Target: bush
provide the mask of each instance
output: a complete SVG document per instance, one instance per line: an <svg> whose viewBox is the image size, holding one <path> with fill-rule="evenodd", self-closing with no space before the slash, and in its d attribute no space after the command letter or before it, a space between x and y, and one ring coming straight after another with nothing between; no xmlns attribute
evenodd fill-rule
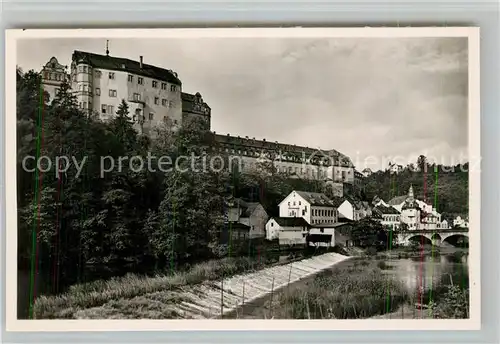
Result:
<svg viewBox="0 0 500 344"><path fill-rule="evenodd" d="M436 318L453 319L462 319L469 318L469 289L462 289L458 286L454 285L450 285L444 295L440 297L438 303L432 305L432 310Z"/></svg>

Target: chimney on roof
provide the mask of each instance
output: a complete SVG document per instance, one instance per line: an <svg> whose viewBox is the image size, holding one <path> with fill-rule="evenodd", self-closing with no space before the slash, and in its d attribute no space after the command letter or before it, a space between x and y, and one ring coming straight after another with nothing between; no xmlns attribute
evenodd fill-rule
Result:
<svg viewBox="0 0 500 344"><path fill-rule="evenodd" d="M109 56L109 40L106 40L106 56Z"/></svg>
<svg viewBox="0 0 500 344"><path fill-rule="evenodd" d="M142 70L143 66L143 56L140 56L140 67Z"/></svg>
<svg viewBox="0 0 500 344"><path fill-rule="evenodd" d="M264 137L263 142L266 142L266 139Z"/></svg>

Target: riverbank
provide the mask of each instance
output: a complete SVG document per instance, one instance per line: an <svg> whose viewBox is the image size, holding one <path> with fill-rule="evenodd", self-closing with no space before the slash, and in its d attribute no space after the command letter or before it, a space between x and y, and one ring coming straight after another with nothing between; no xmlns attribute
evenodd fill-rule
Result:
<svg viewBox="0 0 500 344"><path fill-rule="evenodd" d="M187 272L174 274L169 276L141 277L131 275L121 278L73 286L67 293L58 296L40 297L35 304L35 318L94 319L190 319L219 317L245 303L264 296L277 290L287 284L316 273L349 257L334 253L328 253L321 255L302 259L284 264L275 264L270 266L256 265L254 260L246 258L231 258L199 264Z"/></svg>
<svg viewBox="0 0 500 344"><path fill-rule="evenodd" d="M392 270L396 268L390 261L368 259L360 257L340 263L332 268L311 278L289 286L260 302L241 308L235 318L244 319L261 319L265 318L284 319L364 319L368 318L383 319L429 319L464 318L468 317L468 286L460 283L460 276L455 276L455 285L451 276L446 273L443 277L450 285L439 283L426 290L421 291L417 288L409 288L405 283L406 278L402 279ZM406 266L411 259L404 259L399 261ZM414 276L417 280L422 277Z"/></svg>
<svg viewBox="0 0 500 344"><path fill-rule="evenodd" d="M38 297L33 308L34 318L40 319L63 318L75 318L77 312L95 307L99 307L111 302L120 302L140 296L179 288L212 280L218 280L224 276L229 276L239 273L258 270L277 264L264 259L256 259L252 257L230 257L197 264L189 269L152 277L129 274L123 277L118 277L107 280L99 280L87 283L73 285L64 294Z"/></svg>
<svg viewBox="0 0 500 344"><path fill-rule="evenodd" d="M162 276L144 277L134 275L72 286L67 293L56 296L40 296L34 306L34 318L55 319L169 319L218 318L222 313L225 318L316 317L324 318L326 310L335 305L330 315L334 318L365 317L390 314L408 316L404 304L410 312L414 304L414 296L402 287L400 282L389 279L383 273L387 268L387 262L400 258L406 252L408 256L421 257L422 251L410 251L406 248L378 253L370 256L366 251L358 248L351 248L342 254L330 253L308 258L303 253L293 258L288 257L282 262L271 262L248 257L228 258L198 264L185 271ZM462 250L454 250L457 255L467 254ZM411 312L420 315L426 312ZM287 309L295 309L292 313ZM284 289L287 293L284 299Z"/></svg>
<svg viewBox="0 0 500 344"><path fill-rule="evenodd" d="M291 285L278 292L270 298L258 304L254 304L241 309L237 318L244 319L258 318L291 319L345 319L366 318L372 316L395 311L397 307L410 299L411 295L406 290L402 283L394 279L387 279L383 274L376 261L370 261L357 258L342 262L329 269L310 278Z"/></svg>
<svg viewBox="0 0 500 344"><path fill-rule="evenodd" d="M397 259L416 258L428 256L453 255L460 257L468 254L468 248L455 247L451 246L439 247L427 245L423 247L400 247L379 251L373 251L369 249L349 248L347 251L349 255L359 257L377 259Z"/></svg>

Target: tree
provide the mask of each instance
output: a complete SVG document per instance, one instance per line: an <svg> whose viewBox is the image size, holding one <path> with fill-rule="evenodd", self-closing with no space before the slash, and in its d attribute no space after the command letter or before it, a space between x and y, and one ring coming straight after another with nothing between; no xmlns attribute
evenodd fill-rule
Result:
<svg viewBox="0 0 500 344"><path fill-rule="evenodd" d="M420 155L417 160L417 165L419 169L419 171L427 173L427 160L425 156L424 155Z"/></svg>
<svg viewBox="0 0 500 344"><path fill-rule="evenodd" d="M133 124L129 117L129 107L126 101L123 99L119 106L115 117L110 121L109 126L111 132L115 138L117 147L121 147L121 152L120 153L124 154L133 152L136 150L137 136L138 135L137 131L133 128Z"/></svg>
<svg viewBox="0 0 500 344"><path fill-rule="evenodd" d="M382 226L380 222L371 218L365 218L354 223L351 233L351 238L355 243L359 243L363 247L375 247L379 248L386 247L390 244L393 245L396 239L395 236ZM389 244L389 240L392 238L393 242Z"/></svg>

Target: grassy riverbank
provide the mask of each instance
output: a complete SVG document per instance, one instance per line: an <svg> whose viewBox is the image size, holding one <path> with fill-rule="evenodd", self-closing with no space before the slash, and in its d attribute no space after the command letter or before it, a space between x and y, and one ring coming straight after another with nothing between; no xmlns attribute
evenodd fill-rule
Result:
<svg viewBox="0 0 500 344"><path fill-rule="evenodd" d="M37 299L34 305L34 318L73 318L78 311L94 307L98 307L111 302L125 303L132 298L148 294L167 292L189 285L196 284L209 280L217 280L221 278L244 272L258 270L274 264L269 261L245 257L237 257L210 261L198 264L185 271L151 277L140 276L131 274L122 277L71 286L66 293L54 296L42 296Z"/></svg>
<svg viewBox="0 0 500 344"><path fill-rule="evenodd" d="M278 257L265 255L261 258L255 257L232 257L209 261L197 264L188 269L152 276L143 276L132 274L107 280L99 280L88 283L73 285L64 294L38 297L33 308L34 318L55 319L73 319L79 317L79 314L86 317L91 313L95 317L112 309L112 316L119 318L130 318L131 314L133 318L149 318L152 311L155 317L175 318L177 316L161 308L161 303L168 304L182 302L181 292L184 287L208 281L220 280L237 274L261 270L267 267L289 263L321 252L290 252L288 259L279 262ZM107 313L105 317L111 316Z"/></svg>
<svg viewBox="0 0 500 344"><path fill-rule="evenodd" d="M384 261L359 259L343 263L338 266L319 275L303 284L299 284L284 289L245 317L258 318L293 319L360 319L364 318L397 319L444 318L464 318L468 316L468 289L462 289L457 285L446 286L435 288L432 302L428 301L429 294L424 296L424 305L421 310L416 308L418 294L409 292L402 282L384 274L383 270L390 268Z"/></svg>
<svg viewBox="0 0 500 344"><path fill-rule="evenodd" d="M411 296L406 290L403 284L397 280L388 278L382 274L381 268L377 266L377 262L357 259L340 264L339 266L321 273L304 284L299 284L286 288L265 303L257 313L253 313L252 317L263 318L290 319L343 319L364 318L397 310L400 305L410 300Z"/></svg>

